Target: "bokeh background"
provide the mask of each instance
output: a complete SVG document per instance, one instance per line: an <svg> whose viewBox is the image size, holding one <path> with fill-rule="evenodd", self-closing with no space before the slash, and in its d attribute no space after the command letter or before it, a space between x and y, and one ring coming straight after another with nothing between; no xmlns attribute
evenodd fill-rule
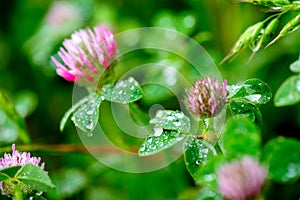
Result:
<svg viewBox="0 0 300 200"><path fill-rule="evenodd" d="M56 190L46 195L49 199L151 199L189 199L200 198L199 190L186 170L182 157L164 169L142 174L132 174L118 171L104 166L82 148L69 148L68 144L77 145L71 147L80 147L81 142L73 124L68 125L64 132L59 132L59 122L64 113L72 104L72 93L73 85L55 74L55 68L50 61L50 56L56 53L64 38L68 37L77 29L104 23L116 33L140 27L162 27L174 29L191 37L201 44L211 56L217 65L223 77L231 84L242 82L249 78L258 78L269 84L274 93L283 81L292 75L288 66L300 56L300 30L289 34L266 50L262 50L249 61L251 50L245 50L234 59L221 65L218 64L230 49L243 31L249 26L271 15L265 9L250 4L234 3L230 0L145 0L141 1L135 0L79 0L61 1L39 0L0 0L0 88L18 108L25 118L27 128L33 142L37 147L33 153L42 157L51 178L56 186ZM272 102L261 107L264 121L262 136L264 142L279 135L300 139L300 105L277 108ZM191 74L184 61L173 55L148 51L140 51L124 57L119 66L123 70L140 64L161 61L174 67L181 73ZM147 96L138 103L146 113L152 104L160 104L169 109L178 109L178 100L164 88L147 88ZM300 181L287 185L271 184L266 192L268 199L299 199ZM108 114L105 119L106 126L116 144L137 148L142 141L131 140L115 127L110 114L109 105L104 103L99 110ZM14 142L21 145L15 125L0 111L0 144L3 148ZM149 76L162 74L149 69Z"/></svg>

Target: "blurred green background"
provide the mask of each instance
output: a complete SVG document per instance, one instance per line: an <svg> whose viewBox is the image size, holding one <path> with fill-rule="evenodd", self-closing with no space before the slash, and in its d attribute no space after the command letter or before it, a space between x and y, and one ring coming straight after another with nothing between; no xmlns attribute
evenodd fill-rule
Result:
<svg viewBox="0 0 300 200"><path fill-rule="evenodd" d="M104 1L94 0L53 1L47 0L0 0L1 13L0 28L0 89L18 106L23 109L27 127L34 144L68 144L82 144L74 127L71 123L62 134L59 130L59 122L64 113L72 104L72 94L73 84L69 83L56 75L55 68L50 62L50 56L56 53L64 38L69 37L74 31L87 26L92 26L102 23L107 25L116 33L134 28L155 26L175 29L191 37L200 43L218 64L230 49L243 31L249 26L267 17L271 13L265 13L263 9L249 4L235 3L229 0L180 0L176 1L166 0L126 0L110 0ZM46 169L57 187L55 192L45 195L50 199L192 199L197 197L199 190L186 170L182 157L165 169L143 174L133 174L117 171L104 166L89 154L82 151L45 149L41 148L32 153L41 156L46 163ZM218 66L223 78L228 80L229 84L239 83L249 78L258 78L269 84L273 92L277 90L281 83L292 74L289 69L289 64L298 59L300 51L300 31L296 31L281 39L268 49L260 51L252 60L247 62L252 52L246 49L232 61ZM279 135L300 139L300 105L277 108L272 102L261 107L264 123L262 134L264 142ZM136 52L132 55L124 58L124 63L119 66L125 65L134 66L139 64L164 61L175 66L181 73L188 74L193 73L183 66L188 64L173 55L148 51L149 52ZM290 185L280 185L272 184L267 192L268 199L293 199L299 194L300 186L299 181ZM0 112L0 146L6 146L14 142L18 143L16 127ZM139 103L146 113L152 104L161 104L170 109L178 109L178 102L171 94L164 91L160 95L141 100ZM112 121L111 126L111 137L118 141L128 142L122 132L117 130ZM107 110L108 104L103 104L100 108L103 112ZM149 75L156 73L149 68ZM155 88L151 91L158 91L163 88ZM132 141L132 145L143 142ZM110 123L108 119L104 123ZM149 94L153 96L150 89Z"/></svg>

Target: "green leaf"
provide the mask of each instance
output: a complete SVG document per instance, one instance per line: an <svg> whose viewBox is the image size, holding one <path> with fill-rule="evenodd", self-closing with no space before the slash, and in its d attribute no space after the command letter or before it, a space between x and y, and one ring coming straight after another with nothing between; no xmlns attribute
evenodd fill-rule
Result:
<svg viewBox="0 0 300 200"><path fill-rule="evenodd" d="M143 97L143 92L137 81L133 78L131 77L126 80L123 80L119 81L114 85L104 85L101 90L101 94L106 100L119 103L130 103L138 100Z"/></svg>
<svg viewBox="0 0 300 200"><path fill-rule="evenodd" d="M274 43L278 40L283 37L287 34L292 32L298 29L299 28L300 20L300 15L298 12L296 15L292 15L292 18L287 22L286 23L282 28L279 33L267 46L267 47Z"/></svg>
<svg viewBox="0 0 300 200"><path fill-rule="evenodd" d="M20 92L15 96L15 98L14 103L17 110L21 117L24 117L22 118L29 116L36 108L38 104L38 99L37 95L33 92L29 90L25 90Z"/></svg>
<svg viewBox="0 0 300 200"><path fill-rule="evenodd" d="M215 190L210 189L212 188L205 187L203 188L202 188L196 198L198 200L221 200L223 199L220 193L219 193Z"/></svg>
<svg viewBox="0 0 300 200"><path fill-rule="evenodd" d="M41 192L45 192L49 191L55 187L52 183L52 182L50 178L46 172L44 170L37 166L32 164L26 164L20 169L16 175L16 178L20 181L27 185L33 189Z"/></svg>
<svg viewBox="0 0 300 200"><path fill-rule="evenodd" d="M0 111L0 124L1 122L0 129L0 142L3 144L10 144L16 142L19 136L17 124L14 122L9 118L7 116L1 109Z"/></svg>
<svg viewBox="0 0 300 200"><path fill-rule="evenodd" d="M7 174L0 172L0 181L7 180L11 178L11 176L10 178Z"/></svg>
<svg viewBox="0 0 300 200"><path fill-rule="evenodd" d="M77 194L81 191L88 188L92 187L94 186L88 186L90 182L90 177L94 175L94 171L90 171L90 169L86 170L86 171L78 169L79 168L61 168L63 169L56 170L51 173L51 176L55 185L55 190L53 190L49 192L47 192L47 196L49 200L61 199L70 199L74 198L75 194ZM88 166L91 167L93 166Z"/></svg>
<svg viewBox="0 0 300 200"><path fill-rule="evenodd" d="M186 116L185 116L183 112L178 111L166 110L159 110L158 112L157 110L156 116L150 120L150 123L154 124L164 129L171 130L175 130L180 132L187 133L190 131L190 119Z"/></svg>
<svg viewBox="0 0 300 200"><path fill-rule="evenodd" d="M144 142L140 147L138 151L139 156L148 156L157 153L174 145L180 141L184 138L178 131L170 130L164 130L160 127L154 127L154 129L153 133L148 136Z"/></svg>
<svg viewBox="0 0 300 200"><path fill-rule="evenodd" d="M42 194L38 195L40 194L35 194L33 200L48 200L44 197L40 195Z"/></svg>
<svg viewBox="0 0 300 200"><path fill-rule="evenodd" d="M289 138L279 137L270 141L264 146L262 154L262 159L269 167L269 175L272 180L281 183L288 183L297 181L300 177L300 142L295 139Z"/></svg>
<svg viewBox="0 0 300 200"><path fill-rule="evenodd" d="M257 104L264 104L268 102L272 97L272 93L271 90L267 84L262 81L258 79L249 79L244 82L241 86L230 86L229 89L230 96L228 96L232 99L237 99L250 102L250 103Z"/></svg>
<svg viewBox="0 0 300 200"><path fill-rule="evenodd" d="M274 98L274 102L275 106L284 106L293 105L299 102L300 100L300 75L295 75L290 77L285 81L284 81L277 91Z"/></svg>
<svg viewBox="0 0 300 200"><path fill-rule="evenodd" d="M0 91L0 109L5 112L6 115L17 125L18 129L19 137L21 141L27 144L31 143L31 140L28 133L27 134L26 126L24 120L19 114L13 105L4 94L4 93Z"/></svg>
<svg viewBox="0 0 300 200"><path fill-rule="evenodd" d="M89 134L93 131L96 126L98 122L99 116L99 110L100 104L103 99L103 97L102 96L94 95L90 95L89 98L89 100L80 105L71 118L75 125L77 127L83 131Z"/></svg>
<svg viewBox="0 0 300 200"><path fill-rule="evenodd" d="M71 116L81 105L90 100L91 96L87 96L83 98L71 107L64 115L60 122L60 131L64 131L63 130L65 127L68 121L68 120Z"/></svg>
<svg viewBox="0 0 300 200"><path fill-rule="evenodd" d="M239 0L240 2L244 2L253 3L255 5L259 5L268 7L272 8L273 7L277 7L291 4L289 0L257 0L259 1L255 0Z"/></svg>
<svg viewBox="0 0 300 200"><path fill-rule="evenodd" d="M198 139L193 136L189 136L186 140L185 142L184 151L184 157L186 166L189 172L195 180L198 171L211 155L216 155L216 151L212 145L211 145L207 142L201 139Z"/></svg>
<svg viewBox="0 0 300 200"><path fill-rule="evenodd" d="M230 106L232 113L235 117L245 117L249 119L256 124L257 124L258 127L262 127L263 123L262 115L259 109L254 104L243 101L232 101L231 103L230 101Z"/></svg>
<svg viewBox="0 0 300 200"><path fill-rule="evenodd" d="M290 65L290 69L291 71L296 73L300 73L300 57L299 60L298 60L294 62Z"/></svg>
<svg viewBox="0 0 300 200"><path fill-rule="evenodd" d="M203 185L211 189L216 190L217 188L217 183L216 168L217 170L219 166L222 165L223 161L225 160L223 156L214 156L216 157L212 157L206 161L206 162L201 168L201 170L199 170L196 176L197 177L196 182L198 184Z"/></svg>
<svg viewBox="0 0 300 200"><path fill-rule="evenodd" d="M14 167L2 168L0 171L1 173L5 174L10 177L14 177L19 170L20 170L21 166L12 166Z"/></svg>
<svg viewBox="0 0 300 200"><path fill-rule="evenodd" d="M238 156L249 155L256 155L259 153L261 145L261 139L260 134L257 128L254 123L251 123L248 119L244 118L237 118L229 121L226 126L224 133L221 136L220 141L221 147L225 155L229 157L230 158L234 158Z"/></svg>

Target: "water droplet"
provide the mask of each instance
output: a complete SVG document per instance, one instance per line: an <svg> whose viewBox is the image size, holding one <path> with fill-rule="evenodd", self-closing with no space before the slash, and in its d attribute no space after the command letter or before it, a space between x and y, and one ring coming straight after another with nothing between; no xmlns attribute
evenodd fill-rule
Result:
<svg viewBox="0 0 300 200"><path fill-rule="evenodd" d="M164 112L162 111L164 110L158 110L156 113L156 117L160 117L158 118L162 117Z"/></svg>
<svg viewBox="0 0 300 200"><path fill-rule="evenodd" d="M165 146L164 145L164 143L163 142L159 142L158 146L159 145L161 147Z"/></svg>
<svg viewBox="0 0 300 200"><path fill-rule="evenodd" d="M136 88L132 85L130 88L131 91L132 89L132 91Z"/></svg>
<svg viewBox="0 0 300 200"><path fill-rule="evenodd" d="M196 160L196 165L200 165L200 160Z"/></svg>
<svg viewBox="0 0 300 200"><path fill-rule="evenodd" d="M174 116L169 116L168 115L167 120L172 121L170 120L174 120Z"/></svg>
<svg viewBox="0 0 300 200"><path fill-rule="evenodd" d="M94 127L94 123L91 119L88 123L86 123L85 127L90 130Z"/></svg>
<svg viewBox="0 0 300 200"><path fill-rule="evenodd" d="M41 196L43 193L44 192L37 192L36 195Z"/></svg>
<svg viewBox="0 0 300 200"><path fill-rule="evenodd" d="M296 84L296 88L299 93L300 91L300 79L298 80L297 80Z"/></svg>
<svg viewBox="0 0 300 200"><path fill-rule="evenodd" d="M176 113L175 116L176 117L182 119L180 118L184 118L184 114L182 113Z"/></svg>
<svg viewBox="0 0 300 200"><path fill-rule="evenodd" d="M131 76L128 80L128 82L132 83L133 81L134 83L134 78L132 77Z"/></svg>
<svg viewBox="0 0 300 200"><path fill-rule="evenodd" d="M92 134L94 133L90 132L88 134L87 132L87 137L92 137L94 135Z"/></svg>
<svg viewBox="0 0 300 200"><path fill-rule="evenodd" d="M145 149L145 145L142 145L139 150L140 151L144 151Z"/></svg>
<svg viewBox="0 0 300 200"><path fill-rule="evenodd" d="M203 148L199 150L199 153L202 154L206 154L210 151L209 150L208 148Z"/></svg>
<svg viewBox="0 0 300 200"><path fill-rule="evenodd" d="M147 140L148 143L151 143L153 139L151 138L153 137L148 137Z"/></svg>
<svg viewBox="0 0 300 200"><path fill-rule="evenodd" d="M105 99L105 98L106 97L102 96L100 97L103 102Z"/></svg>
<svg viewBox="0 0 300 200"><path fill-rule="evenodd" d="M181 123L179 122L175 122L173 123L175 127L176 125L177 127L181 125Z"/></svg>
<svg viewBox="0 0 300 200"><path fill-rule="evenodd" d="M116 83L118 84L115 85L116 90L118 88L124 87L124 81L120 81Z"/></svg>
<svg viewBox="0 0 300 200"><path fill-rule="evenodd" d="M251 101L258 102L261 97L261 94L254 94L252 95L246 96L245 98Z"/></svg>
<svg viewBox="0 0 300 200"><path fill-rule="evenodd" d="M91 108L87 110L86 114L88 115L92 115L94 113L94 109L92 108Z"/></svg>
<svg viewBox="0 0 300 200"><path fill-rule="evenodd" d="M149 122L149 123L154 124L156 123L156 120L155 119L151 119Z"/></svg>
<svg viewBox="0 0 300 200"><path fill-rule="evenodd" d="M206 180L204 181L210 182L215 180L216 179L216 175L212 174L206 174L208 175L204 175L203 178Z"/></svg>
<svg viewBox="0 0 300 200"><path fill-rule="evenodd" d="M154 134L153 135L157 137L161 135L163 133L163 129L161 127L155 126L153 130L154 130Z"/></svg>

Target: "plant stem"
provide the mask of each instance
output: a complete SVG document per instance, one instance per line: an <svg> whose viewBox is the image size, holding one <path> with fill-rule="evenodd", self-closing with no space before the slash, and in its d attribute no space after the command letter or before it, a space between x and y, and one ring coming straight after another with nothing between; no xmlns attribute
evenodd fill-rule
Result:
<svg viewBox="0 0 300 200"><path fill-rule="evenodd" d="M119 153L119 150L116 150L116 149L109 146L99 145L85 147L85 146L78 144L33 144L31 145L19 145L18 144L17 149L21 151L41 151L45 152L62 153L71 153L69 152L76 153L90 153L90 151L94 152L95 153ZM4 147L0 148L0 153L10 152L12 147L8 146L10 147ZM139 147L133 147L133 148L128 151L136 152L138 148Z"/></svg>
<svg viewBox="0 0 300 200"><path fill-rule="evenodd" d="M134 115L135 119L135 120L139 121L142 125L147 126L149 123L150 118L144 113L136 103L129 103L129 107L132 114Z"/></svg>
<svg viewBox="0 0 300 200"><path fill-rule="evenodd" d="M224 154L220 146L219 142L217 142L214 147L216 150L218 154L222 154L223 155Z"/></svg>
<svg viewBox="0 0 300 200"><path fill-rule="evenodd" d="M14 200L23 200L23 193L21 189L19 184L16 184L15 187L14 196Z"/></svg>

